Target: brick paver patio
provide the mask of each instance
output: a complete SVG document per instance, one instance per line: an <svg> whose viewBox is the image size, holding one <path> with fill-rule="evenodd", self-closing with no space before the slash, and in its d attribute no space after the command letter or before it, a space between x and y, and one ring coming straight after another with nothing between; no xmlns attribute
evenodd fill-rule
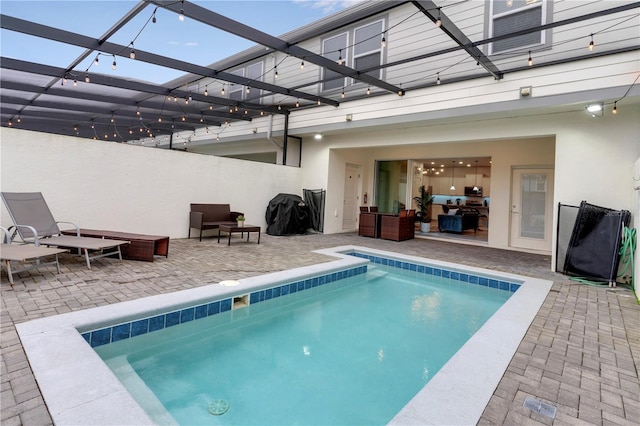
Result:
<svg viewBox="0 0 640 426"><path fill-rule="evenodd" d="M332 260L311 250L351 244L552 280L554 285L520 345L478 424L629 425L637 425L640 418L640 308L629 288L596 287L578 283L550 271L550 258L545 256L430 240L416 239L399 243L356 236L352 234L318 235L287 237L263 236L260 245L253 243L217 244L214 237L202 241L182 239L171 240L168 258L158 257L154 263L105 259L95 260L92 272L87 270L83 260L69 255L61 255L61 274L54 274L54 267L18 274L13 290L3 270L1 290L1 377L0 422L3 426L18 425L48 425L52 422L15 329L15 324L34 319L184 289ZM523 406L526 396L557 407L555 419Z"/></svg>

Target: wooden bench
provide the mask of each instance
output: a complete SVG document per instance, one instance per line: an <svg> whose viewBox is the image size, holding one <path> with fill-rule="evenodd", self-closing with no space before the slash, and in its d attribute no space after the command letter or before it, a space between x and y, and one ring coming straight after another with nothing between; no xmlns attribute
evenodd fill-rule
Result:
<svg viewBox="0 0 640 426"><path fill-rule="evenodd" d="M80 229L80 236L98 238L105 238L117 240L130 241L130 244L121 246L122 255L123 259L146 261L153 262L155 255L168 257L169 236L160 236L129 233L114 231L87 229ZM77 235L74 230L61 231L66 235Z"/></svg>

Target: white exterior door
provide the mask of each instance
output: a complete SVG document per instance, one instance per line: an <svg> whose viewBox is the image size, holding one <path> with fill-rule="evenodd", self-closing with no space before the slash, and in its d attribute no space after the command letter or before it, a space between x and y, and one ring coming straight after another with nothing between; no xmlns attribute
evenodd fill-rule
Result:
<svg viewBox="0 0 640 426"><path fill-rule="evenodd" d="M551 253L552 249L553 199L553 168L536 168L534 169L512 169L511 220L510 245L515 248L519 248L542 251Z"/></svg>
<svg viewBox="0 0 640 426"><path fill-rule="evenodd" d="M343 230L357 229L358 193L357 192L359 187L360 173L360 166L351 164L347 164L345 170L344 194L343 207Z"/></svg>

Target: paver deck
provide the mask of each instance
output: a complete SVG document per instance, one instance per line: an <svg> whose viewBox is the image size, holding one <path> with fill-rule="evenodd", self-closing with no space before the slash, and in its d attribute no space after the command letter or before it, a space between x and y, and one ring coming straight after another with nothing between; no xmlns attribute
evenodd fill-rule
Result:
<svg viewBox="0 0 640 426"><path fill-rule="evenodd" d="M421 239L398 242L369 239L351 233L332 235L308 235L285 237L264 235L260 245L218 245L214 237L202 240L172 239L172 258L158 258L154 263L97 259L91 271L87 270L83 259L67 254L60 255L61 274L57 274L54 267L16 274L14 288L10 288L6 274L2 273L0 324L1 373L0 420L1 425L48 425L52 422L15 329L15 324L34 319L223 281L243 278L333 260L312 250L351 244L552 280L554 285L525 336L485 410L479 424L580 425L636 425L640 415L640 307L630 289L586 286L550 271L550 258L546 256ZM522 406L527 395L558 408L554 419Z"/></svg>

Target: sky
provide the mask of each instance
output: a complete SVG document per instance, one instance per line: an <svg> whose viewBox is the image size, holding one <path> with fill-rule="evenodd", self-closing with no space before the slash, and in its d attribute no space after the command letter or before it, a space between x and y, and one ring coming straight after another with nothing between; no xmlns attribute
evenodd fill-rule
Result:
<svg viewBox="0 0 640 426"><path fill-rule="evenodd" d="M138 16L110 38L110 42L127 46L134 40L134 48L205 66L253 46L253 42L216 30L187 18L182 23L175 13L159 8L156 14L156 23L150 22L155 6L149 5ZM99 38L139 2L132 0L0 0L0 10L2 14L58 28L92 37ZM271 35L278 36L322 18L359 2L355 0L195 0L194 3ZM84 49L21 34L6 30L0 30L0 52L2 56L64 68L80 56ZM112 70L113 57L102 55L98 64L93 64L94 54L75 69L82 71L88 68L92 71L114 76L134 78L159 83L164 83L180 76L182 72L144 64L127 58L117 57L116 71Z"/></svg>

